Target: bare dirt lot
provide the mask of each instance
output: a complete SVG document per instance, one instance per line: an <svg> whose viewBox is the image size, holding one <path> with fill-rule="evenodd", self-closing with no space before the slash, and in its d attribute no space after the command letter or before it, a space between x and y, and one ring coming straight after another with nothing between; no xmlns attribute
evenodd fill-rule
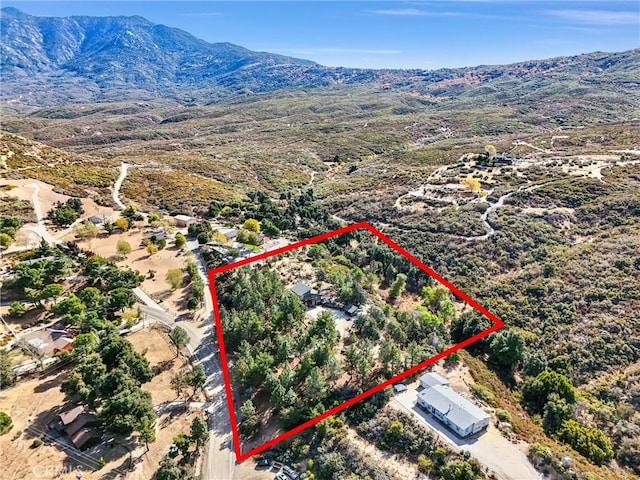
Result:
<svg viewBox="0 0 640 480"><path fill-rule="evenodd" d="M117 263L119 267L128 267L139 272L147 277L140 287L156 301L166 309L176 314L184 313L186 309L186 302L189 297L189 289L180 287L173 291L165 278L169 269L184 269L190 254L173 246L171 236L167 242L167 247L150 256L145 247L140 244L147 236L149 229L135 228L125 232L115 233L109 236L79 241L80 246ZM119 240L123 240L129 243L132 249L131 253L126 258L116 254L116 247ZM148 278L149 271L155 271L154 278Z"/></svg>

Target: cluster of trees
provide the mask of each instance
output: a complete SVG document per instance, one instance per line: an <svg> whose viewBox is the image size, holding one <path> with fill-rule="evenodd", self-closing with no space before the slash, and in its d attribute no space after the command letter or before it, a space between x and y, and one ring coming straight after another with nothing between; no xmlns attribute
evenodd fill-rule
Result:
<svg viewBox="0 0 640 480"><path fill-rule="evenodd" d="M77 198L70 198L65 203L58 201L53 209L49 211L47 215L50 220L54 223L61 226L67 226L73 224L84 212L81 200Z"/></svg>
<svg viewBox="0 0 640 480"><path fill-rule="evenodd" d="M244 392L251 392L261 388L268 393L271 406L280 414L280 418L285 426L291 427L317 415L327 408L323 403L329 392L329 385L338 378L341 368L334 351L338 337L333 316L328 313L321 314L307 329L301 328L306 309L298 297L286 288L275 272L252 269L239 269L219 280L218 293L222 307L221 316L225 333L225 348L234 360L231 374L235 384ZM251 398L242 407L240 428L243 433L250 435L259 429L259 422ZM302 357L299 363L293 370L288 361L294 356Z"/></svg>
<svg viewBox="0 0 640 480"><path fill-rule="evenodd" d="M198 365L189 372L179 372L174 375L171 380L171 386L176 392L178 398L183 394L183 390L189 385L192 389L191 396L195 395L197 391L203 387L206 381L206 374L202 366ZM176 336L170 337L171 341L177 346L176 341ZM184 345L186 345L188 339L184 338ZM175 332L179 329L175 328L171 333ZM179 352L179 348L177 348L177 352Z"/></svg>
<svg viewBox="0 0 640 480"><path fill-rule="evenodd" d="M99 333L91 332L79 335L74 339L72 356L75 365L61 386L61 391L70 396L76 396L93 408L98 410L98 415L108 431L125 436L137 431L143 439L150 443L154 439L155 423L156 418L149 392L142 390L141 385L151 380L153 374L145 357L134 350L133 345L114 330L107 328Z"/></svg>
<svg viewBox="0 0 640 480"><path fill-rule="evenodd" d="M71 270L72 264L66 257L58 255L54 258L35 258L31 261L20 262L14 267L15 277L12 281L6 283L6 287L21 292L27 300L39 308L44 307L49 300L54 302L63 295L65 289L62 284L56 283L63 279ZM13 302L10 307L9 314L14 317L21 317L26 313L27 309L24 302Z"/></svg>
<svg viewBox="0 0 640 480"><path fill-rule="evenodd" d="M196 237L199 244L204 244L210 241L214 236L214 232L209 221L203 220L203 221L190 224L188 228L188 234L191 236Z"/></svg>
<svg viewBox="0 0 640 480"><path fill-rule="evenodd" d="M23 223L22 219L7 216L3 216L0 220L0 247L7 248L14 240L18 230L22 227Z"/></svg>
<svg viewBox="0 0 640 480"><path fill-rule="evenodd" d="M346 339L342 355L337 355L339 336L333 316L329 311L321 312L306 328L302 328L306 309L298 297L287 289L275 271L243 268L220 275L217 284L226 350L233 359L231 374L233 380L248 397L241 408L241 431L248 436L255 433L260 426L260 419L251 397L258 389L269 393L269 405L277 412L284 426L290 428L326 410L334 401L347 398L428 358L449 342L449 335L445 324L453 308L448 297L433 289L425 289L425 305L412 312L396 311L388 305L383 309L372 307L367 315L358 315L353 322L355 334ZM301 359L293 369L289 362L293 357ZM348 383L339 382L344 372L350 377ZM376 343L380 347L376 353ZM349 262L343 257L342 262Z"/></svg>
<svg viewBox="0 0 640 480"><path fill-rule="evenodd" d="M187 307L191 310L196 310L200 305L204 299L205 291L205 285L203 280L198 271L198 266L194 263L190 261L187 265L187 273L189 277L191 290L191 295L187 301Z"/></svg>
<svg viewBox="0 0 640 480"><path fill-rule="evenodd" d="M267 193L262 191L248 193L246 199L234 201L226 204L218 201L212 201L207 212L210 218L218 217L240 221L254 219L260 222L262 232L269 236L278 236L283 231L294 231L298 229L304 230L312 228L321 228L327 225L330 220L330 216L326 207L316 200L313 190L309 189L297 195L290 193L283 193L276 204Z"/></svg>

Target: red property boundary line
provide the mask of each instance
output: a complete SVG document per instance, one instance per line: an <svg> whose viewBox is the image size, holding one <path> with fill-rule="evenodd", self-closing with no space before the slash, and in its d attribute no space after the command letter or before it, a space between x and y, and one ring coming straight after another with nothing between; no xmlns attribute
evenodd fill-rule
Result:
<svg viewBox="0 0 640 480"><path fill-rule="evenodd" d="M460 290L384 234L367 222L360 222L329 232L313 237L267 252L210 270L208 274L216 324L216 328L226 392L236 458L236 462L241 462L258 453L263 451L284 440L374 394L458 350L463 348L500 329L504 326L504 322L466 294ZM320 415L288 431L245 453L241 452L239 436L224 342L214 276L220 273L330 238L353 231L358 229L365 229L383 241L423 271L445 286L456 295L488 318L493 322L492 326L403 372L341 404L326 411Z"/></svg>

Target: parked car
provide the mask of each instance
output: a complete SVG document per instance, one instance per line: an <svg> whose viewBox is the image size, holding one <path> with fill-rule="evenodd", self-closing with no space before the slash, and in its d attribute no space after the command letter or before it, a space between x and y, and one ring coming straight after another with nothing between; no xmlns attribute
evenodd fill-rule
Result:
<svg viewBox="0 0 640 480"><path fill-rule="evenodd" d="M267 467L271 465L271 460L264 458L262 458L257 461L257 466L263 467Z"/></svg>
<svg viewBox="0 0 640 480"><path fill-rule="evenodd" d="M407 390L407 386L406 385L402 383L397 383L399 384L395 384L393 387L395 393L399 393L403 392Z"/></svg>

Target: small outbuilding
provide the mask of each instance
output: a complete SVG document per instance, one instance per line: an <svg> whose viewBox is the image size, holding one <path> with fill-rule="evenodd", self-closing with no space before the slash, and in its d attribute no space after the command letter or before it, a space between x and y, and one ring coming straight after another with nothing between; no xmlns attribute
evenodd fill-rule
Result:
<svg viewBox="0 0 640 480"><path fill-rule="evenodd" d="M422 375L419 380L421 387L426 388L432 387L438 385L442 385L447 386L449 385L449 381L440 375L434 372L429 372Z"/></svg>
<svg viewBox="0 0 640 480"><path fill-rule="evenodd" d="M180 214L174 216L175 225L178 227L187 227L196 221L193 217L186 215Z"/></svg>

